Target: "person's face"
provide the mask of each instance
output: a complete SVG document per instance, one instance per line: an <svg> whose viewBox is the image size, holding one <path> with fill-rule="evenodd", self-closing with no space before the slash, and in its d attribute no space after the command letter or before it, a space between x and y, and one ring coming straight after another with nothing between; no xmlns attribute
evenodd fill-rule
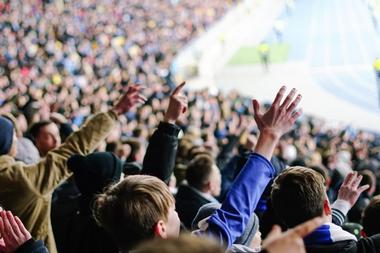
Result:
<svg viewBox="0 0 380 253"><path fill-rule="evenodd" d="M45 156L49 151L54 149L61 145L61 140L59 132L59 130L56 124L52 123L50 124L45 126L41 128L37 137L35 141L36 142L36 146L42 156Z"/></svg>
<svg viewBox="0 0 380 253"><path fill-rule="evenodd" d="M216 165L214 165L212 171L210 175L210 190L211 194L215 197L219 196L221 191L221 175L219 169Z"/></svg>
<svg viewBox="0 0 380 253"><path fill-rule="evenodd" d="M173 207L170 207L167 221L166 225L167 229L167 233L166 233L168 238L178 238L180 230L180 221L178 215L178 214L175 209L175 205L171 206Z"/></svg>

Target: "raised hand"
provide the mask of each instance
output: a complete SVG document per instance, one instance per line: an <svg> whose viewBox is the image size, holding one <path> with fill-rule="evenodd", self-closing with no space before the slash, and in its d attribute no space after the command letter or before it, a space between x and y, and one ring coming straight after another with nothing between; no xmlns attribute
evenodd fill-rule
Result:
<svg viewBox="0 0 380 253"><path fill-rule="evenodd" d="M363 176L358 174L357 172L350 172L346 177L344 181L339 190L338 196L337 200L344 200L351 204L351 209L355 204L362 192L366 190L371 186L367 185L364 185L360 187L359 188Z"/></svg>
<svg viewBox="0 0 380 253"><path fill-rule="evenodd" d="M323 224L324 218L318 217L301 224L294 228L282 233L280 227L276 225L268 235L266 239L264 240L263 245L263 249L270 253L304 253L306 252L303 240L303 238Z"/></svg>
<svg viewBox="0 0 380 253"><path fill-rule="evenodd" d="M188 105L188 101L187 96L183 95L182 91L185 85L185 82L183 82L178 86L176 87L170 97L170 102L164 117L164 121L173 124L177 121L179 117L187 111Z"/></svg>
<svg viewBox="0 0 380 253"><path fill-rule="evenodd" d="M143 88L139 85L134 84L130 86L129 85L125 93L112 109L117 115L123 114L127 112L134 106L139 103L143 104L144 103L146 102L146 98L141 94L142 89Z"/></svg>
<svg viewBox="0 0 380 253"><path fill-rule="evenodd" d="M286 90L284 85L279 91L276 96L271 106L268 111L263 114L260 113L260 105L257 100L253 100L254 118L261 133L265 131L275 135L278 139L284 134L289 131L298 117L302 114L302 110L294 111L301 100L302 97L299 93L294 100L296 94L296 90L292 89L291 91L282 103L281 102Z"/></svg>
<svg viewBox="0 0 380 253"><path fill-rule="evenodd" d="M270 160L274 150L281 136L290 130L294 123L301 114L301 110L297 111L295 110L301 99L301 95L297 95L295 99L296 91L294 88L291 91L282 103L281 102L286 90L284 85L278 92L274 101L268 111L263 114L260 111L260 105L257 100L253 100L254 118L260 131L260 134L254 151Z"/></svg>
<svg viewBox="0 0 380 253"><path fill-rule="evenodd" d="M11 253L15 252L18 248L31 238L30 233L26 229L21 221L17 216L13 216L11 212L7 211L2 211L0 214L0 234L3 236L0 240L0 252L5 253Z"/></svg>

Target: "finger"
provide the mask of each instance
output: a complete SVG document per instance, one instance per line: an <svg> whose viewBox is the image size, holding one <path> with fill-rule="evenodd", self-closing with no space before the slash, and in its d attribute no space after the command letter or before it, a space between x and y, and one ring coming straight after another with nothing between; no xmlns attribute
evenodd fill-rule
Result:
<svg viewBox="0 0 380 253"><path fill-rule="evenodd" d="M187 96L180 94L179 94L175 96L176 99L187 100L188 99Z"/></svg>
<svg viewBox="0 0 380 253"><path fill-rule="evenodd" d="M353 171L352 173L351 171L345 178L343 184L341 185L347 185L351 180L354 175Z"/></svg>
<svg viewBox="0 0 380 253"><path fill-rule="evenodd" d="M15 220L13 214L9 211L8 210L7 215L8 219L13 231L16 235L20 235L21 233L18 227L18 225Z"/></svg>
<svg viewBox="0 0 380 253"><path fill-rule="evenodd" d="M137 101L136 99L136 104L138 104L142 105L146 103L146 101L144 100L138 99Z"/></svg>
<svg viewBox="0 0 380 253"><path fill-rule="evenodd" d="M182 90L186 83L184 80L182 83L175 88L172 94L172 95L176 95Z"/></svg>
<svg viewBox="0 0 380 253"><path fill-rule="evenodd" d="M351 177L348 179L347 184L348 185L350 185L351 186L357 178L357 172L353 172Z"/></svg>
<svg viewBox="0 0 380 253"><path fill-rule="evenodd" d="M366 184L368 185L364 185L358 188L358 193L360 194L365 191L369 189L370 187L370 185Z"/></svg>
<svg viewBox="0 0 380 253"><path fill-rule="evenodd" d="M0 252L6 252L7 249L5 243L3 239L0 239Z"/></svg>
<svg viewBox="0 0 380 253"><path fill-rule="evenodd" d="M138 97L139 99L144 101L145 103L147 100L147 98L143 95L139 94Z"/></svg>
<svg viewBox="0 0 380 253"><path fill-rule="evenodd" d="M293 99L296 93L296 89L293 88L287 96L284 101L280 107L284 109L286 109L290 103Z"/></svg>
<svg viewBox="0 0 380 253"><path fill-rule="evenodd" d="M358 188L363 178L363 177L364 176L361 175L357 176L357 177L353 182L352 186L354 189Z"/></svg>
<svg viewBox="0 0 380 253"><path fill-rule="evenodd" d="M5 232L4 222L1 216L0 218L0 238L1 240L2 236Z"/></svg>
<svg viewBox="0 0 380 253"><path fill-rule="evenodd" d="M260 106L259 102L255 99L253 100L252 101L253 108L254 110L254 114L259 116L260 114Z"/></svg>
<svg viewBox="0 0 380 253"><path fill-rule="evenodd" d="M4 229L3 238L10 240L10 239L15 237L13 230L7 216L6 212L2 212L1 216L2 216L3 221L4 225Z"/></svg>
<svg viewBox="0 0 380 253"><path fill-rule="evenodd" d="M286 86L282 86L278 92L272 104L272 106L276 106L274 105L278 106L280 103L286 91Z"/></svg>
<svg viewBox="0 0 380 253"><path fill-rule="evenodd" d="M303 237L307 236L310 233L323 224L324 220L322 217L317 217L304 223L298 226L291 230L291 233L296 233L298 236Z"/></svg>
<svg viewBox="0 0 380 253"><path fill-rule="evenodd" d="M302 109L297 110L299 111L295 111L292 113L291 120L291 121L293 125L295 121L302 115L303 111Z"/></svg>
<svg viewBox="0 0 380 253"><path fill-rule="evenodd" d="M18 227L23 235L27 237L30 233L29 232L25 227L21 220L20 221L19 217L15 216L15 222L17 223Z"/></svg>
<svg viewBox="0 0 380 253"><path fill-rule="evenodd" d="M267 236L267 240L271 241L269 240L276 238L281 235L282 231L280 226L276 225L275 224L272 228L272 229L268 235Z"/></svg>
<svg viewBox="0 0 380 253"><path fill-rule="evenodd" d="M132 84L132 85L127 87L126 94L131 94L129 93L137 92L141 91L144 87L141 85L136 84Z"/></svg>
<svg viewBox="0 0 380 253"><path fill-rule="evenodd" d="M290 105L287 110L288 113L292 113L298 105L300 102L302 98L302 95L299 94L296 98Z"/></svg>

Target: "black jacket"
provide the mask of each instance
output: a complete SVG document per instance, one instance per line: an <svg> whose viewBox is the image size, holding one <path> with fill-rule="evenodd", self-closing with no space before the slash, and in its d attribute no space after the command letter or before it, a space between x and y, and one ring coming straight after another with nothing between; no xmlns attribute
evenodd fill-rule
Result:
<svg viewBox="0 0 380 253"><path fill-rule="evenodd" d="M212 202L201 195L193 189L187 185L181 185L178 190L176 197L176 210L182 223L184 224L187 229L191 230L191 226L192 222L201 206Z"/></svg>
<svg viewBox="0 0 380 253"><path fill-rule="evenodd" d="M65 228L64 238L57 238L57 241L61 240L61 245L64 245L60 253L118 253L116 245L104 230L98 226L92 217L91 212L91 199L85 199L82 195L80 198L80 209L74 214L66 218L67 224ZM144 158L142 174L155 176L166 182L168 182L175 166L175 160L178 144L178 136L180 129L178 126L166 123L161 123L150 139L146 154Z"/></svg>
<svg viewBox="0 0 380 253"><path fill-rule="evenodd" d="M149 140L149 144L144 158L142 174L155 176L160 179L167 183L168 183L173 172L175 166L175 162L178 145L178 135L181 129L177 126L172 124L161 122L158 127L158 128Z"/></svg>
<svg viewBox="0 0 380 253"><path fill-rule="evenodd" d="M49 253L43 242L39 240L37 241L32 238L19 247L15 252L16 253Z"/></svg>
<svg viewBox="0 0 380 253"><path fill-rule="evenodd" d="M307 253L376 253L380 252L380 233L371 237L359 239L357 242L352 240L346 241L337 242L333 244L329 245L318 245L306 246Z"/></svg>

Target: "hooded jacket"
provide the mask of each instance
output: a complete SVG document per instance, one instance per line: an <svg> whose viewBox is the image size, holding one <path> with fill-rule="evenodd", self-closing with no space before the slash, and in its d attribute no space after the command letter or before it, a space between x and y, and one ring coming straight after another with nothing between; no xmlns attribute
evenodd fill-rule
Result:
<svg viewBox="0 0 380 253"><path fill-rule="evenodd" d="M44 241L50 253L57 253L50 220L51 195L54 189L72 174L67 168L66 162L69 157L74 154L79 154L84 155L89 153L94 150L101 140L105 138L113 128L117 118L116 114L111 111L107 113L99 113L91 119L78 131L74 133L58 148L49 152L39 163L32 165L27 165L21 162L16 162L13 157L6 155L0 156L0 199L7 210L10 210L21 219L34 238Z"/></svg>

